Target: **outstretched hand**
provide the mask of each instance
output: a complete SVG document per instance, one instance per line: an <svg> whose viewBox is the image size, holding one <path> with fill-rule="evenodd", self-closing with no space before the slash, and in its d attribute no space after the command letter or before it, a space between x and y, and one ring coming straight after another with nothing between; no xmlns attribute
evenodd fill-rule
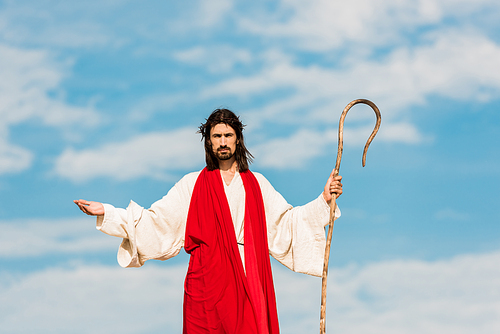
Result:
<svg viewBox="0 0 500 334"><path fill-rule="evenodd" d="M332 196L335 196L335 200L336 199L343 193L341 179L342 181L342 176L338 175L334 177L336 173L335 169L331 174L326 184L323 193L323 197L329 205L332 199Z"/></svg>
<svg viewBox="0 0 500 334"><path fill-rule="evenodd" d="M96 216L104 215L105 212L103 204L99 202L90 201L86 201L86 200L81 199L79 200L74 200L74 202L80 209L82 211L87 215Z"/></svg>

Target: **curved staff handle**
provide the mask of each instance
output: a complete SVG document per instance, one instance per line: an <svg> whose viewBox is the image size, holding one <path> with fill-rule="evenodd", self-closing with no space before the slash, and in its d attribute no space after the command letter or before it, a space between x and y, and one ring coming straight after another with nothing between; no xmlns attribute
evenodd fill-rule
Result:
<svg viewBox="0 0 500 334"><path fill-rule="evenodd" d="M339 172L343 149L343 131L344 121L348 111L355 105L360 103L369 105L374 111L377 117L376 124L374 129L366 143L364 148L362 160L362 165L364 168L366 161L366 154L369 146L380 128L381 120L381 115L377 106L371 101L364 99L358 99L349 103L344 109L339 122L338 150L337 155L336 165L332 173L334 177L337 176ZM329 226L326 245L323 270L322 281L321 311L320 316L320 334L326 334L326 309L327 279L329 258L335 217L336 206L336 199L333 195L330 204L330 215Z"/></svg>

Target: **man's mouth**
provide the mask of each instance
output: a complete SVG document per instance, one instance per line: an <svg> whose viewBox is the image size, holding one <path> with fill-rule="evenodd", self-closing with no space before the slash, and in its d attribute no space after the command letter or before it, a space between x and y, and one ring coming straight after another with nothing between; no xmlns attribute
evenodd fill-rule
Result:
<svg viewBox="0 0 500 334"><path fill-rule="evenodd" d="M218 147L216 153L217 158L221 160L225 160L230 159L233 155L231 148L227 147Z"/></svg>

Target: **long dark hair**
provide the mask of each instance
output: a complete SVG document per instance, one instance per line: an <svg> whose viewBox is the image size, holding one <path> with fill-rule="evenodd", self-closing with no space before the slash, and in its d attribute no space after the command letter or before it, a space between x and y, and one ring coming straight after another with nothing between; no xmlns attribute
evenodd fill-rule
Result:
<svg viewBox="0 0 500 334"><path fill-rule="evenodd" d="M217 158L213 152L212 145L210 139L210 131L215 126L222 123L228 125L235 131L238 142L236 146L235 154L235 158L240 172L243 172L249 169L249 163L253 162L253 157L244 144L243 131L244 126L238 117L231 111L227 109L217 109L213 111L204 124L201 124L198 131L202 136L202 140L204 140L205 154L207 169L210 170L214 170L219 168L219 163Z"/></svg>

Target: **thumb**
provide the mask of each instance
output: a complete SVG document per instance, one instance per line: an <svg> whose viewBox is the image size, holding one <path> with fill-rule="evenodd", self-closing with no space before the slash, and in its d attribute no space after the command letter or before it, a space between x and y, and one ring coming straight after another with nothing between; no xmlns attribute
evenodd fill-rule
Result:
<svg viewBox="0 0 500 334"><path fill-rule="evenodd" d="M74 203L80 205L90 205L90 201L85 200L81 199L79 200L75 200Z"/></svg>

